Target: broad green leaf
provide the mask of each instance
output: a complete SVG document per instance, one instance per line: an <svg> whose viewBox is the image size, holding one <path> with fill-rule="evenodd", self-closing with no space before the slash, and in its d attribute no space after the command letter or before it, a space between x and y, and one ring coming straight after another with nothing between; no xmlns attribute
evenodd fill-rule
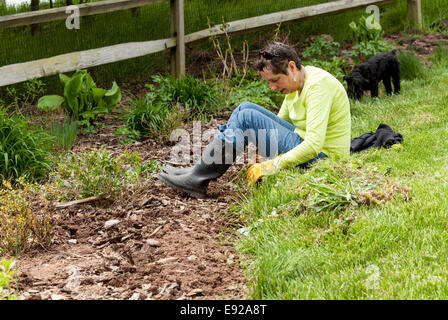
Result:
<svg viewBox="0 0 448 320"><path fill-rule="evenodd" d="M108 109L111 109L121 100L122 96L121 92L118 86L114 80L112 88L106 92L104 99L105 102Z"/></svg>
<svg viewBox="0 0 448 320"><path fill-rule="evenodd" d="M64 88L64 96L70 109L73 113L73 114L77 115L78 107L78 103L79 105L78 99L77 99L81 90L81 86L82 76L81 74L76 74L78 75L73 76L66 84Z"/></svg>
<svg viewBox="0 0 448 320"><path fill-rule="evenodd" d="M38 105L37 106L39 110L44 111L54 111L60 108L63 102L64 102L64 98L58 95L49 95L41 97L38 101Z"/></svg>
<svg viewBox="0 0 448 320"><path fill-rule="evenodd" d="M86 73L84 76L83 81L83 87L88 90L93 89L91 88L96 88L96 83L95 83L90 75Z"/></svg>
<svg viewBox="0 0 448 320"><path fill-rule="evenodd" d="M63 74L59 74L60 81L64 84L64 87L67 83L71 78Z"/></svg>
<svg viewBox="0 0 448 320"><path fill-rule="evenodd" d="M102 100L102 99L105 95L107 91L106 89L98 88L92 88L93 99L98 106L100 100L101 102Z"/></svg>

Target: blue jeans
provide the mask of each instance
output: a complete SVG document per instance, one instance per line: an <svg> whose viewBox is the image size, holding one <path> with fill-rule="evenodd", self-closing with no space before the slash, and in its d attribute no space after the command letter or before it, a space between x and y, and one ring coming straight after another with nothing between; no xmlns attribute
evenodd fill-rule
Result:
<svg viewBox="0 0 448 320"><path fill-rule="evenodd" d="M247 145L249 141L256 145L260 154L268 158L273 158L279 154L284 154L297 146L304 141L298 134L294 132L295 126L262 107L253 103L248 102L244 102L237 107L233 112L227 123L228 124L218 126L218 137L225 142L229 144L233 144L236 149L237 154L241 153ZM325 158L328 156L321 152L318 156L304 163L298 166L304 168L321 158Z"/></svg>

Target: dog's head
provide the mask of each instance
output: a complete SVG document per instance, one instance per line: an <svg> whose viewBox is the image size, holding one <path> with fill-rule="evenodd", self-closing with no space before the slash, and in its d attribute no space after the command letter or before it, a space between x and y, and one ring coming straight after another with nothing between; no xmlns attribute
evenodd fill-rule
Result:
<svg viewBox="0 0 448 320"><path fill-rule="evenodd" d="M363 94L363 92L369 85L370 84L368 80L362 77L362 75L357 73L355 74L353 73L348 76L343 76L343 80L347 82L348 86L348 95L350 98L360 100Z"/></svg>

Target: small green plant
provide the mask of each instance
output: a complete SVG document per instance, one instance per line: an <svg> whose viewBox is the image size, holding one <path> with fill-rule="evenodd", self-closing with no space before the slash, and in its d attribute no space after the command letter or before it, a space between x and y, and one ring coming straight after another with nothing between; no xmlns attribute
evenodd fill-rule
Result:
<svg viewBox="0 0 448 320"><path fill-rule="evenodd" d="M67 201L95 196L101 196L109 198L113 200L118 198L126 188L130 184L138 182L142 172L147 172L148 167L143 162L137 152L130 154L126 151L118 157L114 157L111 153L102 149L100 150L94 150L80 154L72 154L67 156L64 160L60 162L56 170L51 174L50 182L54 184L58 192L55 196L63 201Z"/></svg>
<svg viewBox="0 0 448 320"><path fill-rule="evenodd" d="M67 151L71 149L75 143L76 138L78 133L78 122L72 118L64 118L62 121L58 120L53 121L50 128L50 132L56 139L56 147L61 149Z"/></svg>
<svg viewBox="0 0 448 320"><path fill-rule="evenodd" d="M413 53L412 51L401 50L397 52L397 56L400 62L400 74L401 78L408 80L412 80L423 76L425 72L425 67L423 63L420 58Z"/></svg>
<svg viewBox="0 0 448 320"><path fill-rule="evenodd" d="M1 260L0 263L0 300L16 300L19 298L12 292L16 291L12 288L12 284L16 281L16 277L17 271L13 270L16 264L12 257L11 259L7 260Z"/></svg>
<svg viewBox="0 0 448 320"><path fill-rule="evenodd" d="M54 137L42 130L33 128L27 119L15 116L8 116L5 109L0 109L0 176L4 179L10 179L14 180L22 176L30 180L35 181L45 178L51 169L52 163L52 154L54 141Z"/></svg>
<svg viewBox="0 0 448 320"><path fill-rule="evenodd" d="M41 97L38 102L38 109L42 111L54 111L62 108L69 116L80 120L80 124L89 126L96 117L107 114L112 110L121 99L122 95L120 90L115 81L114 81L111 89L109 90L98 88L90 75L84 70L77 70L72 77L61 74L59 76L61 81L64 85L64 96L52 95Z"/></svg>

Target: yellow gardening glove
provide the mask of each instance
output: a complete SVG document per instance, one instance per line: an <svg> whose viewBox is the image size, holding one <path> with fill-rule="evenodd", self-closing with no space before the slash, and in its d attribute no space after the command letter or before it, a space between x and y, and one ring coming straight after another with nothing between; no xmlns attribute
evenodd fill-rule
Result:
<svg viewBox="0 0 448 320"><path fill-rule="evenodd" d="M249 187L254 184L264 176L273 174L281 169L279 165L279 160L281 156L282 155L280 155L275 158L274 159L265 161L260 163L256 163L250 166L248 170L247 175L248 185Z"/></svg>

